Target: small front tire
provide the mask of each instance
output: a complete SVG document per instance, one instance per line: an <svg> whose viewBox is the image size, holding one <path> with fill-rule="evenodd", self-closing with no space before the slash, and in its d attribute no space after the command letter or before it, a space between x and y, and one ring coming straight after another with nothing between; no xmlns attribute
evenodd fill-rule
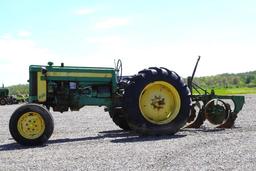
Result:
<svg viewBox="0 0 256 171"><path fill-rule="evenodd" d="M4 98L0 98L0 105L6 105L7 103L6 99Z"/></svg>
<svg viewBox="0 0 256 171"><path fill-rule="evenodd" d="M52 134L54 129L54 123L52 115L51 115L47 109L37 104L34 104L30 103L32 104L27 104L23 105L17 109L15 110L10 119L9 124L9 129L10 133L14 139L16 141L20 144L22 145L29 146L33 146L45 144L48 140Z"/></svg>

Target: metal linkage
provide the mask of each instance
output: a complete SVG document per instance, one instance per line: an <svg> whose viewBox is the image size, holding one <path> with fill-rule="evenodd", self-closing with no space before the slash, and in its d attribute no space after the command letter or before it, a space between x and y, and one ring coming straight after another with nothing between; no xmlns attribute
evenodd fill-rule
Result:
<svg viewBox="0 0 256 171"><path fill-rule="evenodd" d="M233 127L238 114L241 110L245 102L245 100L244 96L224 96L216 95L213 89L210 93L206 90L201 87L197 84L193 82L193 79L200 59L200 55L199 57L194 68L193 73L191 77L188 77L187 83L192 95L191 96L192 101L193 103L191 109L191 114L188 120L186 128L199 128L204 122L206 120L211 124L218 128L231 128ZM232 101L233 104L231 104L226 101ZM195 96L193 93L194 90L197 94Z"/></svg>

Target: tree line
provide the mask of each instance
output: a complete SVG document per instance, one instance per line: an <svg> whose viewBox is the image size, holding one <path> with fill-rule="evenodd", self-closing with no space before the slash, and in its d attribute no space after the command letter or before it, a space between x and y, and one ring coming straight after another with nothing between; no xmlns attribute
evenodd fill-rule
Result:
<svg viewBox="0 0 256 171"><path fill-rule="evenodd" d="M7 87L9 90L9 94L12 95L23 95L27 96L29 93L29 85L27 84L17 84L19 85L14 85Z"/></svg>
<svg viewBox="0 0 256 171"><path fill-rule="evenodd" d="M253 71L249 72L235 74L231 74L227 73L213 76L199 77L195 78L195 80L194 81L202 87L209 88L234 88L247 87L251 88L255 87L256 89L256 71Z"/></svg>

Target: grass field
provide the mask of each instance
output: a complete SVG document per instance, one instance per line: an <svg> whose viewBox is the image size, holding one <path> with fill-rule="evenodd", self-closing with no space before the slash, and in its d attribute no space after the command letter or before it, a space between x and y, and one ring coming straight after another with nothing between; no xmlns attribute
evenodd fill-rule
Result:
<svg viewBox="0 0 256 171"><path fill-rule="evenodd" d="M218 88L214 89L216 94L219 95L225 95L240 94L256 94L256 88L249 88L246 87L242 88ZM209 90L208 90L209 92L211 91Z"/></svg>

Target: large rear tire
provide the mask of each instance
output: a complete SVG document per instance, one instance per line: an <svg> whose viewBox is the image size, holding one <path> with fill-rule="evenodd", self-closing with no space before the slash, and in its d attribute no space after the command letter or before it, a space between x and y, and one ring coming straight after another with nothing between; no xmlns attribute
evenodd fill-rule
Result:
<svg viewBox="0 0 256 171"><path fill-rule="evenodd" d="M176 73L165 68L158 68L154 67L140 71L139 73L131 78L128 85L125 90L124 97L124 109L127 121L130 128L134 130L139 134L152 135L174 134L181 128L185 125L190 114L191 102L190 91L184 83L182 79Z"/></svg>
<svg viewBox="0 0 256 171"><path fill-rule="evenodd" d="M123 111L122 108L114 108L110 110L109 113L109 114L112 119L112 120L117 126L126 131L130 130L130 128L128 124L124 114L123 115Z"/></svg>
<svg viewBox="0 0 256 171"><path fill-rule="evenodd" d="M131 130L126 119L123 108L122 103L123 103L122 98L119 99L121 103L120 103L119 107L111 107L109 110L109 114L112 119L112 120L117 126L126 131ZM119 90L118 94L122 97L124 93L125 88L129 85L128 84L129 79L127 78L122 78L118 84L118 90Z"/></svg>
<svg viewBox="0 0 256 171"><path fill-rule="evenodd" d="M53 132L54 126L53 118L51 114L49 113L47 109L37 104L25 104L15 110L10 119L9 124L9 130L12 136L19 144L28 146L32 146L41 145L47 142Z"/></svg>

